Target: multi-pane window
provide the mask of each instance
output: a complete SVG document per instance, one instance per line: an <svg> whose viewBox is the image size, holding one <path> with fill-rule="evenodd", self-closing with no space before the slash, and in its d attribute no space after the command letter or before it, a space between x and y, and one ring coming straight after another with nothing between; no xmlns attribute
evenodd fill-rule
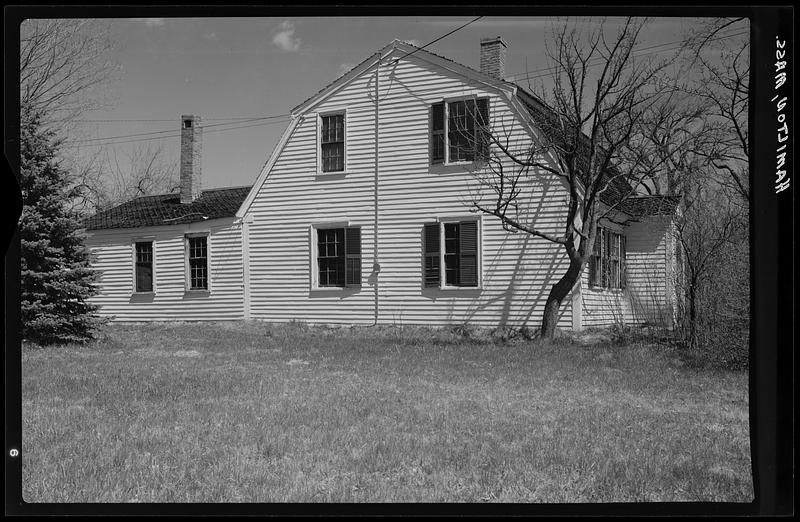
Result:
<svg viewBox="0 0 800 522"><path fill-rule="evenodd" d="M626 268L625 264L626 252L626 239L624 235L616 233L602 227L598 227L592 254L589 263L589 285L606 288L626 288Z"/></svg>
<svg viewBox="0 0 800 522"><path fill-rule="evenodd" d="M458 222L431 223L424 226L424 287L478 287L478 221L463 221ZM444 274L442 274L440 266L444 266ZM440 248L443 242L444 248Z"/></svg>
<svg viewBox="0 0 800 522"><path fill-rule="evenodd" d="M346 228L317 229L317 251L318 287L338 287L361 286L361 253L360 228L354 227Z"/></svg>
<svg viewBox="0 0 800 522"><path fill-rule="evenodd" d="M135 242L135 292L153 292L153 243L149 241Z"/></svg>
<svg viewBox="0 0 800 522"><path fill-rule="evenodd" d="M345 138L344 113L321 116L321 164L322 172L335 172L344 171L345 159Z"/></svg>
<svg viewBox="0 0 800 522"><path fill-rule="evenodd" d="M489 151L489 122L488 99L482 98L437 103L432 106L431 113L431 162L435 164L440 163L471 162L478 160L487 160Z"/></svg>
<svg viewBox="0 0 800 522"><path fill-rule="evenodd" d="M188 237L188 248L189 290L208 290L208 261L207 236L197 236L195 237Z"/></svg>

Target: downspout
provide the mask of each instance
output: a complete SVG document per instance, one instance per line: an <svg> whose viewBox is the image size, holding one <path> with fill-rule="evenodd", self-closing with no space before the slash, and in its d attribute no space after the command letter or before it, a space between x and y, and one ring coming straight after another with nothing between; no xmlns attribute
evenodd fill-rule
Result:
<svg viewBox="0 0 800 522"><path fill-rule="evenodd" d="M380 270L378 237L379 215L378 211L379 191L378 185L379 159L379 82L380 68L382 56L378 52L378 60L376 64L375 83L375 113L374 136L374 217L373 232L374 244L373 249L374 254L373 273L375 274L374 285L374 321L373 326L377 326L379 319L379 276Z"/></svg>

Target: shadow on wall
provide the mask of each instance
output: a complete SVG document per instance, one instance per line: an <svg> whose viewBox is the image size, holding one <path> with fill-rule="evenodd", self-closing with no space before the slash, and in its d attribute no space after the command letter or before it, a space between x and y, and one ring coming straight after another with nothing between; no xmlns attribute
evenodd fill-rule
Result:
<svg viewBox="0 0 800 522"><path fill-rule="evenodd" d="M666 291L663 284L658 282L662 280L657 270L651 270L649 274L638 281L635 286L630 285L626 290L626 295L630 304L632 321L638 323L645 323L662 326L672 326L673 311L666 301Z"/></svg>

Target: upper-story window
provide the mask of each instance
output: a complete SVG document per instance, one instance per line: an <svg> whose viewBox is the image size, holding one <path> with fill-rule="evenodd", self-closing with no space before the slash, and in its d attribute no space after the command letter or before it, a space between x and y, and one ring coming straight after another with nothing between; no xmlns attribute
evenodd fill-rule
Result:
<svg viewBox="0 0 800 522"><path fill-rule="evenodd" d="M625 264L626 252L626 240L625 236L602 227L598 227L592 254L589 261L589 285L604 288L626 288L626 268Z"/></svg>
<svg viewBox="0 0 800 522"><path fill-rule="evenodd" d="M320 130L321 135L320 146L321 168L322 172L341 172L345 170L345 113L340 113L321 115Z"/></svg>
<svg viewBox="0 0 800 522"><path fill-rule="evenodd" d="M487 98L471 99L434 103L431 110L431 164L442 164L480 161L488 159L490 138L488 129L489 121L489 106Z"/></svg>

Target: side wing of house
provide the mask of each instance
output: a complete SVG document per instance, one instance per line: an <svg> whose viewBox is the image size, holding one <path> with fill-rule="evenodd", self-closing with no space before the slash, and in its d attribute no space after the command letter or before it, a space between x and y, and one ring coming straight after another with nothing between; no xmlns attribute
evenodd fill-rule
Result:
<svg viewBox="0 0 800 522"><path fill-rule="evenodd" d="M243 319L243 274L241 225L233 223L233 217L181 225L90 230L86 243L91 252L92 266L98 275L97 286L100 292L89 301L99 307L99 315L122 321L210 320Z"/></svg>
<svg viewBox="0 0 800 522"><path fill-rule="evenodd" d="M457 160L456 154L437 162L432 141L439 138L445 150L455 146L447 132L436 134L434 110L444 110L455 119L459 100L486 100L492 126L506 134L509 140L522 146L532 138L507 92L421 51L405 57L406 49L399 48L383 58L377 76L374 63L331 92L300 109L283 143L278 147L251 199L240 211L253 218L249 228L250 317L263 320L355 324L473 324L485 326L538 326L549 290L568 265L561 246L524 234L505 231L497 218L471 212L470 202L477 191L478 163ZM518 218L558 235L566 210L566 191L559 179L543 172L525 177L525 213ZM562 308L560 327L572 326L571 304ZM337 140L343 139L341 170L335 165ZM346 272L336 280L336 265ZM505 166L510 172L514 167L507 159Z"/></svg>
<svg viewBox="0 0 800 522"><path fill-rule="evenodd" d="M589 263L582 276L580 285L581 327L606 326L617 324L645 324L669 326L674 324L677 300L676 293L676 245L671 215L651 215L629 222L625 226L609 223L603 224L603 228L610 233L624 235L624 282L618 286L612 278L592 277Z"/></svg>

